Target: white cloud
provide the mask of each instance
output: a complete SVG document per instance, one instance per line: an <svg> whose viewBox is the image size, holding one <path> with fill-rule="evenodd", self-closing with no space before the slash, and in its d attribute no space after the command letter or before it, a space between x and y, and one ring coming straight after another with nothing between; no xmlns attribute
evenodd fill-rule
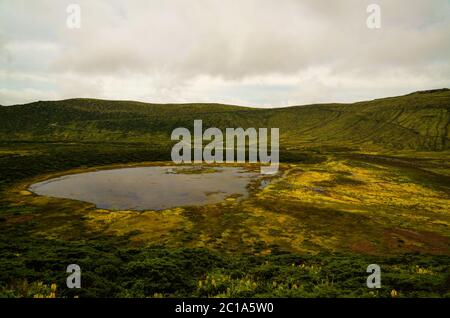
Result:
<svg viewBox="0 0 450 318"><path fill-rule="evenodd" d="M337 1L319 0L237 0L221 1L217 0L79 1L82 11L82 28L73 30L66 27L66 6L73 1L32 1L4 1L0 5L0 60L1 105L32 100L77 97L91 97L113 99L129 99L153 102L218 102L264 106L278 106L316 102L351 101L405 93L415 90L450 86L450 41L450 3L445 0L419 0L375 1L382 6L382 29L369 31L366 26L366 5L374 1L348 0ZM48 79L43 85L42 77Z"/></svg>

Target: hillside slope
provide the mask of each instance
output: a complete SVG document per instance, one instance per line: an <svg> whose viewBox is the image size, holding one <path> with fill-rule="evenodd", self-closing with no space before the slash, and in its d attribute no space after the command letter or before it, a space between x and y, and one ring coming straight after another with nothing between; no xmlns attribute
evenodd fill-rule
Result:
<svg viewBox="0 0 450 318"><path fill-rule="evenodd" d="M194 119L202 119L205 127L276 127L280 128L281 146L289 148L322 147L339 147L379 149L446 150L450 148L450 133L448 128L450 120L450 89L442 89L414 93L403 96L386 98L349 104L323 104L270 109L263 109L217 104L152 104L128 101L113 101L90 99L74 99L58 101L43 101L20 105L0 107L0 141L60 141L83 142L143 142L166 143L170 142L170 132L177 127L192 127Z"/></svg>

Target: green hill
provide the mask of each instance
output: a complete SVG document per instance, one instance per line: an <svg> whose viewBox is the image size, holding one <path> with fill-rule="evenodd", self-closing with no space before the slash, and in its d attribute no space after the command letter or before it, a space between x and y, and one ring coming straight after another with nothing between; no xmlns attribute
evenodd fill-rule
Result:
<svg viewBox="0 0 450 318"><path fill-rule="evenodd" d="M447 150L450 146L450 133L448 128L450 119L450 89L440 89L413 93L404 96L379 99L349 104L324 104L265 109L216 104L152 104L129 101L114 101L91 99L73 99L57 101L42 101L21 105L0 107L0 141L59 141L82 142L140 142L169 143L172 130L177 127L192 127L194 119L202 119L204 127L279 127L282 147L293 149L327 147L400 150L400 149L423 150Z"/></svg>

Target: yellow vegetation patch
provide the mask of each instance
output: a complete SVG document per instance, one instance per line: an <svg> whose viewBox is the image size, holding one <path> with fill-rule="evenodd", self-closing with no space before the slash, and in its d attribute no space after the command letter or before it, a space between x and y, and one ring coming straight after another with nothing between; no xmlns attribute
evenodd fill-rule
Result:
<svg viewBox="0 0 450 318"><path fill-rule="evenodd" d="M32 219L35 224L34 233L51 239L79 237L91 233L105 233L115 235L130 235L131 240L148 244L164 244L180 246L201 247L233 252L245 250L264 255L278 249L300 252L317 252L323 250L353 250L365 253L388 253L392 250L399 251L423 251L450 252L448 248L444 247L450 234L450 200L449 195L417 180L397 169L375 164L330 157L326 162L314 164L293 164L280 166L282 176L275 178L264 189L259 189L258 183L252 184L249 198L235 200L233 195L219 204L170 209L162 211L113 211L97 209L94 205L73 200L61 199L32 195L25 186L12 189L8 194L17 204L34 207L23 214L7 217L8 223L27 222ZM391 231L398 228L413 229L413 233Z"/></svg>
<svg viewBox="0 0 450 318"><path fill-rule="evenodd" d="M450 213L450 200L445 193L428 188L384 169L368 169L348 166L343 162L330 162L320 165L306 168L304 172L287 177L286 181L292 186L279 192L280 194L306 202L315 203L350 204L354 207L359 206L369 207L374 205L382 210L391 209L411 209L427 211L438 213Z"/></svg>
<svg viewBox="0 0 450 318"><path fill-rule="evenodd" d="M267 245L275 244L281 246L301 252L311 251L303 246L304 236L304 229L298 220L290 216L247 206L245 210L249 212L249 217L245 223L248 231L243 237L243 241L249 245L253 245L259 241L263 242Z"/></svg>
<svg viewBox="0 0 450 318"><path fill-rule="evenodd" d="M133 240L158 242L162 240L166 241L170 241L172 236L171 231L184 229L189 231L190 224L182 215L182 208L176 208L174 209L159 211L148 211L144 212L130 211L117 211L97 210L93 211L88 214L87 226L92 230L102 230L108 233L112 233L118 235L125 235L131 232L139 232L133 238Z"/></svg>

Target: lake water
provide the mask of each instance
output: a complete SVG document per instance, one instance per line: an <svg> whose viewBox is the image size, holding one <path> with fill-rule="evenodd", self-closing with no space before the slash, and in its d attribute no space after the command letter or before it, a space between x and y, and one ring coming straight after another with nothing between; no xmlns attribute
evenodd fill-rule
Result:
<svg viewBox="0 0 450 318"><path fill-rule="evenodd" d="M248 195L247 185L260 174L256 172L250 172L238 167L201 168L186 166L180 167L162 166L154 167L139 167L105 170L69 175L34 184L30 187L30 191L40 195L52 197L73 199L93 203L99 208L115 210L160 210L179 206L211 204L220 202L230 196L243 198Z"/></svg>

